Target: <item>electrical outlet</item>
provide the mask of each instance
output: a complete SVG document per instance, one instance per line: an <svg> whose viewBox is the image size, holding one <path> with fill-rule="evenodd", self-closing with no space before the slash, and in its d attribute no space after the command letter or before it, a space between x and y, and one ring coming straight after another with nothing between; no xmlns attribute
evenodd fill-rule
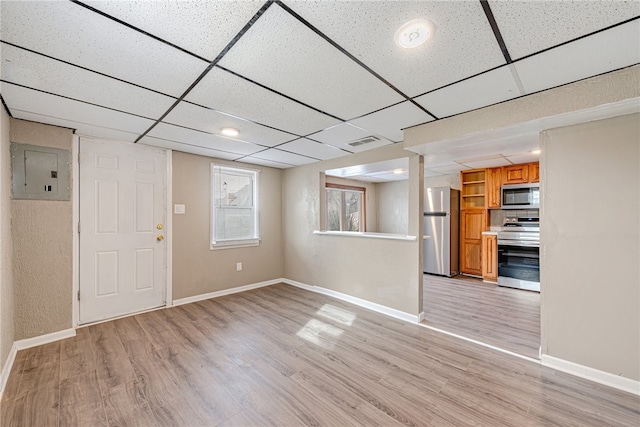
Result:
<svg viewBox="0 0 640 427"><path fill-rule="evenodd" d="M243 262L238 262L236 265L236 271L242 271L243 268L242 263Z"/></svg>

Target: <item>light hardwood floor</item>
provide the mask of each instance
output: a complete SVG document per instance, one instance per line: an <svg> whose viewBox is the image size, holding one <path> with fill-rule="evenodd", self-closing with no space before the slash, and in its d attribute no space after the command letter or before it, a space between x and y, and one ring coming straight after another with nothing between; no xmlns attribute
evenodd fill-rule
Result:
<svg viewBox="0 0 640 427"><path fill-rule="evenodd" d="M193 426L306 425L341 426L359 425L458 426L471 425L502 426L568 425L577 426L633 426L640 422L640 397L595 384L523 360L363 309L328 297L281 284L78 329L77 337L19 352L0 409L2 426L121 426L128 425Z"/></svg>
<svg viewBox="0 0 640 427"><path fill-rule="evenodd" d="M462 275L450 278L425 274L423 282L423 309L425 316L423 323L469 338L533 358L539 359L540 335L540 293L503 287L492 284L483 283L481 279L470 278Z"/></svg>

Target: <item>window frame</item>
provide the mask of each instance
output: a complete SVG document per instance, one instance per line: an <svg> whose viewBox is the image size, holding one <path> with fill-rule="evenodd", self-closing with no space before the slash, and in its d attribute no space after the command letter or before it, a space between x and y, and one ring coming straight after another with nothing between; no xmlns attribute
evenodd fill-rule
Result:
<svg viewBox="0 0 640 427"><path fill-rule="evenodd" d="M260 170L247 168L243 168L216 163L211 163L211 180L210 195L211 199L210 204L211 213L210 230L210 250L214 250L246 247L259 246L261 240L260 229L260 221L258 197L259 187L259 176ZM252 207L243 207L233 206L233 209L243 208L252 210L253 214L254 232L252 237L244 239L228 239L226 240L216 239L216 219L217 210L215 193L216 185L216 175L219 173L224 173L224 171L232 172L236 174L245 175L251 178L252 184ZM225 209L221 205L220 209Z"/></svg>
<svg viewBox="0 0 640 427"><path fill-rule="evenodd" d="M360 204L361 219L360 220L360 230L356 232L366 232L366 187L362 187L340 184L325 182L325 191L327 194L325 198L325 209L327 213L326 217L325 230L328 230L328 220L329 222L328 213L328 190L341 190L341 205L340 226L340 230L332 230L330 231L343 232L354 232L344 230L344 224L345 218L344 214L345 198L345 191L359 192L361 193Z"/></svg>

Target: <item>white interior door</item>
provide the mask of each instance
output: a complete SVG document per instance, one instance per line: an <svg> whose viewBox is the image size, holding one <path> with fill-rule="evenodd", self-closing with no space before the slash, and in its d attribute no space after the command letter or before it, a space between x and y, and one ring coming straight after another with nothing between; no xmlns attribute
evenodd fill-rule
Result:
<svg viewBox="0 0 640 427"><path fill-rule="evenodd" d="M102 141L80 138L80 267L79 324L93 322L164 305L166 298L166 245L164 228L166 215L166 155L165 151L132 144Z"/></svg>

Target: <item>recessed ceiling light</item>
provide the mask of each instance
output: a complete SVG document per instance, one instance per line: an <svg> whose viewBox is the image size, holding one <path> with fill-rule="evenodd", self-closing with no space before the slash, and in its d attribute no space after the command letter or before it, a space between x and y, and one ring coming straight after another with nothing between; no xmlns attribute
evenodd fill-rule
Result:
<svg viewBox="0 0 640 427"><path fill-rule="evenodd" d="M393 173L397 175L400 175L404 173L404 170L402 169L397 169L393 170Z"/></svg>
<svg viewBox="0 0 640 427"><path fill-rule="evenodd" d="M223 127L225 128L221 128L221 133L226 136L233 137L235 137L239 135L239 131L237 129L229 127Z"/></svg>
<svg viewBox="0 0 640 427"><path fill-rule="evenodd" d="M397 45L403 48L414 48L419 46L426 42L429 38L433 36L435 32L435 26L430 21L423 19L414 19L401 26L396 32L394 38Z"/></svg>
<svg viewBox="0 0 640 427"><path fill-rule="evenodd" d="M535 149L530 152L533 154L540 154L541 152L541 150L539 149Z"/></svg>

